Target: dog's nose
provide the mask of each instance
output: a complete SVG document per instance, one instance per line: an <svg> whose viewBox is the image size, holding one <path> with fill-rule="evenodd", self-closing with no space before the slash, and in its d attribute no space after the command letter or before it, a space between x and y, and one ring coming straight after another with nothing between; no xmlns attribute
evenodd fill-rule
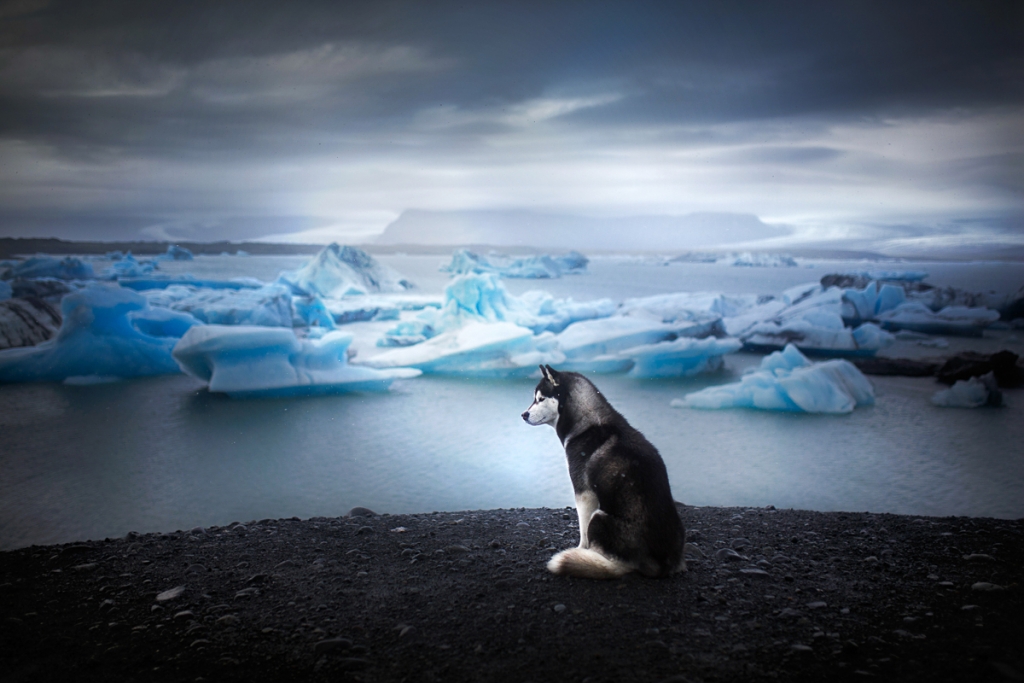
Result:
<svg viewBox="0 0 1024 683"><path fill-rule="evenodd" d="M529 411L526 411L522 413L522 417L524 421L528 421L529 415Z"/></svg>

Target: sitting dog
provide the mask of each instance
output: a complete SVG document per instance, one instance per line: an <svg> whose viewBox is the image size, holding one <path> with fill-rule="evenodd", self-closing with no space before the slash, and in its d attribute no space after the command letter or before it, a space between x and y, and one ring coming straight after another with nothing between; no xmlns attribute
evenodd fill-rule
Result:
<svg viewBox="0 0 1024 683"><path fill-rule="evenodd" d="M575 496L580 528L580 546L557 553L546 566L552 573L597 579L617 578L633 570L650 577L663 577L686 568L684 557L685 532L672 496L665 465L657 449L616 411L588 379L577 373L556 371L549 366L541 366L542 378L535 389L534 402L521 416L529 425L553 425L565 451Z"/></svg>

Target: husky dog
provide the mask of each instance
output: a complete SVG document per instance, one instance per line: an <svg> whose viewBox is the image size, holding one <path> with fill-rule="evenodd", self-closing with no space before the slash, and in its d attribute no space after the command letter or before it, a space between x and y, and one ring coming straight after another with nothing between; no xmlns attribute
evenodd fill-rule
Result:
<svg viewBox="0 0 1024 683"><path fill-rule="evenodd" d="M634 570L651 577L663 577L677 571L686 571L684 552L685 533L671 493L665 465L656 448L615 410L589 380L577 373L556 371L549 366L541 366L542 378L535 389L534 402L521 416L529 425L553 425L565 450L580 523L580 546L557 553L546 566L552 573L597 579L616 578Z"/></svg>

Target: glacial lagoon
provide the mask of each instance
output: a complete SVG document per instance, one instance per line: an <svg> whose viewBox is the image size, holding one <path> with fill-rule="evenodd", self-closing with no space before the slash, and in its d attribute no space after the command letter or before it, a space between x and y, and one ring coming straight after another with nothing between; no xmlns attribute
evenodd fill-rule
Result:
<svg viewBox="0 0 1024 683"><path fill-rule="evenodd" d="M389 392L285 399L236 400L208 392L201 382L181 374L84 386L44 383L0 385L0 548L118 536L130 531L167 531L271 517L339 515L356 505L391 513L509 507L563 506L574 504L561 448L551 429L527 427L519 416L531 400L533 379L491 380L428 376L396 381ZM675 498L692 505L725 505L1024 518L1024 390L1006 390L1002 408L956 409L935 407L928 398L941 387L930 378L872 377L876 402L846 415L809 415L740 410L697 411L670 407L670 401L705 387L730 382L761 360L757 354L727 355L722 372L683 379L637 380L618 374L594 378L614 406L658 446L667 464ZM623 257L592 258L588 273L554 280L505 280L506 289L517 295L533 288L581 301L605 297L616 299L682 291L775 294L828 273L900 268L928 271L930 283L979 291L1015 292L1024 282L1024 263L936 263L888 264L809 260L794 268L756 268ZM217 256L161 264L161 272L208 278L253 277L267 281L308 261L307 257ZM981 339L946 338L950 346L942 350L901 339L883 355L922 358L963 350L1024 352L1024 330L987 330ZM450 277L439 270L447 256L393 255L379 258L418 284L420 292L439 294ZM388 324L359 322L351 327L370 340ZM364 356L375 351L366 343L355 346Z"/></svg>

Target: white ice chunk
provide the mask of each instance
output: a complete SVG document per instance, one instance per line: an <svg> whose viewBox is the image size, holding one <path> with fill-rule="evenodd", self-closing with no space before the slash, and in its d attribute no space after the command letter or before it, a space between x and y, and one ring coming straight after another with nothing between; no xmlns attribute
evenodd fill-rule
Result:
<svg viewBox="0 0 1024 683"><path fill-rule="evenodd" d="M653 344L675 338L677 327L657 320L628 316L614 316L608 318L577 322L569 326L562 332L556 336L558 347L569 360L586 359L604 355L615 354L626 349L638 346Z"/></svg>
<svg viewBox="0 0 1024 683"><path fill-rule="evenodd" d="M531 330L508 322L471 322L416 345L386 351L367 361L368 365L379 368L412 367L427 373L452 374L461 376L496 377L528 376L542 363L561 363L565 357L558 351L538 349L538 343L546 340L542 337L535 337Z"/></svg>
<svg viewBox="0 0 1024 683"><path fill-rule="evenodd" d="M559 256L544 255L516 258L499 254L481 255L466 249L460 249L453 253L451 262L440 270L454 274L480 273L491 273L510 278L536 278L540 279L559 278L565 274L580 274L586 272L588 260L585 256L575 251Z"/></svg>
<svg viewBox="0 0 1024 683"><path fill-rule="evenodd" d="M998 405L1001 400L1001 395L997 388L993 373L980 377L973 377L955 382L952 387L937 392L930 399L934 405L942 407L976 408L990 404ZM999 396L999 401L994 397Z"/></svg>
<svg viewBox="0 0 1024 683"><path fill-rule="evenodd" d="M634 364L628 375L637 378L678 377L686 377L721 369L724 355L738 351L743 345L738 339L719 339L715 338L695 339L682 337L675 340L624 350L620 355L631 359Z"/></svg>
<svg viewBox="0 0 1024 683"><path fill-rule="evenodd" d="M291 288L296 295L312 296L316 295L327 298L339 298L376 292L402 292L413 287L412 283L402 277L397 271L380 263L364 250L349 246L340 246L335 242L321 251L308 263L299 270L281 273L277 281Z"/></svg>
<svg viewBox="0 0 1024 683"><path fill-rule="evenodd" d="M69 377L97 375L111 377L128 377L174 373L180 372L170 353L176 338L149 335L136 328L129 317L133 313L140 319L156 324L150 316L145 298L135 292L111 285L92 285L64 297L61 303L63 321L57 336L33 347L13 348L0 351L0 382L43 381L62 381Z"/></svg>
<svg viewBox="0 0 1024 683"><path fill-rule="evenodd" d="M795 267L799 264L791 257L786 255L744 252L745 253L731 254L715 261L719 264L747 267Z"/></svg>
<svg viewBox="0 0 1024 683"><path fill-rule="evenodd" d="M721 317L736 316L757 306L759 299L758 295L726 295L714 292L679 292L625 300L619 311L620 315L643 316L658 318L665 322L688 320L706 319L710 316Z"/></svg>
<svg viewBox="0 0 1024 683"><path fill-rule="evenodd" d="M672 407L714 409L739 407L796 412L843 414L851 412L856 406L869 405L875 401L872 385L857 368L847 361L835 360L812 364L792 344L782 351L771 354L762 360L760 368L743 376L740 382L707 388L671 402Z"/></svg>
<svg viewBox="0 0 1024 683"><path fill-rule="evenodd" d="M233 397L312 395L385 390L395 378L415 377L421 373L417 370L405 368L382 370L348 365L346 351L353 338L351 334L340 332L328 332L318 339L298 339L292 330L259 327L210 325L192 328L174 347L173 356L185 372L207 382L210 391L225 393Z"/></svg>
<svg viewBox="0 0 1024 683"><path fill-rule="evenodd" d="M907 330L929 334L939 334L981 337L985 328L1000 318L999 311L981 307L947 306L936 313L920 302L911 301L902 304L891 310L880 314L878 318L884 328L890 330Z"/></svg>

